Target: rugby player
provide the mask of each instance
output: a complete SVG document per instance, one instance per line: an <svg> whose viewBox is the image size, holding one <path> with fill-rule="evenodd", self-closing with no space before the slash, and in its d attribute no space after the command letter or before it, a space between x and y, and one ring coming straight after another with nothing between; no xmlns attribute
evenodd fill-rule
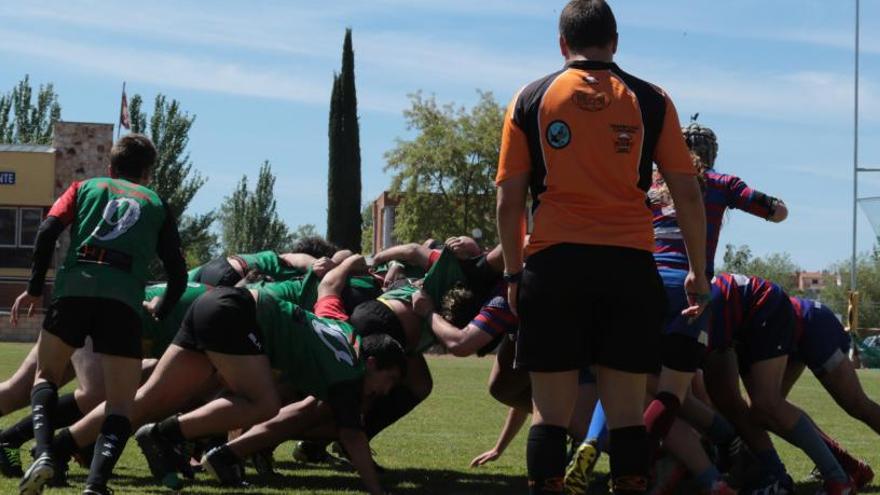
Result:
<svg viewBox="0 0 880 495"><path fill-rule="evenodd" d="M807 414L785 399L782 386L788 358L794 344L795 318L792 303L780 286L759 278L721 273L713 279L712 326L709 341L711 350L715 350L707 361L705 378L708 392L715 406L733 423L759 461L764 472L758 486L764 494L771 484L779 490L791 492L791 482L766 431L771 430L801 450L815 462L823 476L825 493L830 495L855 493L856 487L851 475L838 462ZM746 404L738 391L739 374L749 394L750 403ZM734 348L736 352L736 359L727 351Z"/></svg>
<svg viewBox="0 0 880 495"><path fill-rule="evenodd" d="M687 316L698 316L710 291L705 276L705 218L700 191L672 100L661 89L625 73L613 61L618 39L614 16L606 2L599 0L575 0L567 4L560 17L560 47L566 67L523 88L513 100L505 117L497 179L498 193L497 217L512 307L519 312L516 365L530 372L534 410L527 451L529 485L532 495L563 492L566 432L574 405L579 369L596 363L599 393L607 414L610 431L612 485L615 494L635 494L647 491L648 439L643 420L646 373L657 371L659 339L665 305L663 288L651 255L654 242L645 195L651 183L651 164L656 161L676 203L678 218L689 256L689 272L685 282L688 299ZM527 190L532 189L534 225L523 270L524 214Z"/></svg>
<svg viewBox="0 0 880 495"><path fill-rule="evenodd" d="M16 299L10 315L14 324L22 307L31 310L40 301L45 277L57 239L67 226L72 225L70 246L65 260L57 274L52 301L39 337L36 378L31 397L35 441L35 460L25 473L19 486L21 494L38 494L54 475L52 444L58 399L57 386L62 382L73 351L83 346L86 337L91 337L94 351L101 355L107 405L99 412L100 435L97 442L103 447L95 452L84 494L107 494L106 482L131 432L130 410L141 376L141 322L139 317L150 261L158 254L168 277L168 290L153 315L161 320L171 311L185 289L186 265L182 256L176 221L165 203L147 186L156 157L156 149L147 137L131 133L118 141L111 150L109 176L74 182L51 208L37 235L31 279L27 290Z"/></svg>
<svg viewBox="0 0 880 495"><path fill-rule="evenodd" d="M356 339L348 325L339 297L350 272L363 266L363 257L352 256L326 275L319 286L319 300L313 314L290 303L279 301L266 291L241 288L215 288L196 301L189 310L179 331L146 384L139 389L132 412L135 425L164 418L157 423L142 427L137 434L138 441L147 456L151 472L165 485L177 489L182 485L175 471L186 471L188 464L180 453L179 443L183 440L250 426L269 419L277 413L280 403L273 376L272 366L280 371L282 380L304 394L327 398L327 394L350 398L354 389L375 395L385 393L402 375L403 348L389 338ZM67 455L95 440L95 410L69 429L70 435L59 436L57 450ZM210 384L215 373L229 393L181 416L167 416L180 411L192 395L197 395ZM375 478L366 442L354 434L348 449L369 487ZM353 386L361 378L363 390ZM357 347L367 354L359 357ZM367 350L377 359L371 359Z"/></svg>

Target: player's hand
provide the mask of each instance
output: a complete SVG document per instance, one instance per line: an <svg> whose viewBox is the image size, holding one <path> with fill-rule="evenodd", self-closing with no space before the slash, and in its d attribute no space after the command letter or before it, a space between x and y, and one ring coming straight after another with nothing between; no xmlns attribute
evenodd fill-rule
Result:
<svg viewBox="0 0 880 495"><path fill-rule="evenodd" d="M480 248L470 237L459 236L461 237L451 237L445 241L445 246L449 248L457 258L463 260L472 258L480 254Z"/></svg>
<svg viewBox="0 0 880 495"><path fill-rule="evenodd" d="M420 290L413 294L412 303L414 312L420 317L425 318L433 312L435 308L433 299L425 291L420 289Z"/></svg>
<svg viewBox="0 0 880 495"><path fill-rule="evenodd" d="M710 302L710 288L707 280L705 274L697 274L690 270L687 276L684 284L688 303L688 307L682 311L682 315L693 318L697 317L703 312Z"/></svg>
<svg viewBox="0 0 880 495"><path fill-rule="evenodd" d="M151 300L142 302L145 311L155 319L156 319L156 313L160 300L160 296L154 296Z"/></svg>
<svg viewBox="0 0 880 495"><path fill-rule="evenodd" d="M508 306L510 307L511 311L514 315L518 316L517 302L518 290L518 282L508 282L507 297Z"/></svg>
<svg viewBox="0 0 880 495"><path fill-rule="evenodd" d="M387 289L395 282L405 276L405 267L402 263L396 262L391 262L385 276L383 284L383 287Z"/></svg>
<svg viewBox="0 0 880 495"><path fill-rule="evenodd" d="M366 273L368 270L368 265L364 256L358 254L356 255L351 255L356 258L351 265L351 273Z"/></svg>
<svg viewBox="0 0 880 495"><path fill-rule="evenodd" d="M319 278L323 278L329 271L336 267L336 263L328 257L323 257L318 259L314 262L312 266L312 270Z"/></svg>
<svg viewBox="0 0 880 495"><path fill-rule="evenodd" d="M471 461L470 466L471 468L475 468L496 460L501 456L501 452L494 448L481 454L476 457Z"/></svg>
<svg viewBox="0 0 880 495"><path fill-rule="evenodd" d="M18 320L19 310L26 307L27 309L27 317L31 317L33 315L34 307L42 300L42 296L32 296L26 291L25 291L17 297L10 311L10 321L13 326L17 326Z"/></svg>

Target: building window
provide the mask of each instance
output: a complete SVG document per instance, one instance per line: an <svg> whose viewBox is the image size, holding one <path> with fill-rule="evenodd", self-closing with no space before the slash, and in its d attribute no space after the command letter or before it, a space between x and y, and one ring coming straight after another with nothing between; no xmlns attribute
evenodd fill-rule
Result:
<svg viewBox="0 0 880 495"><path fill-rule="evenodd" d="M20 215L19 220L19 239L18 243L19 247L33 247L34 245L38 230L42 220L42 208L21 208L19 211Z"/></svg>
<svg viewBox="0 0 880 495"><path fill-rule="evenodd" d="M0 208L0 247L17 247L17 208Z"/></svg>

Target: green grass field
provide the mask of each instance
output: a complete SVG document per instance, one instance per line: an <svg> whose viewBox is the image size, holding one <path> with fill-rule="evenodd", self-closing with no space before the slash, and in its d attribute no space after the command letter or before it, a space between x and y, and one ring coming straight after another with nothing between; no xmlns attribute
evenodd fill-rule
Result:
<svg viewBox="0 0 880 495"><path fill-rule="evenodd" d="M491 359L438 357L429 359L435 383L433 395L413 413L378 437L373 443L378 462L390 470L385 479L386 487L396 494L508 494L525 492L524 465L524 435L520 435L500 460L479 469L470 469L467 464L476 455L493 446L506 411L487 394L486 385ZM356 475L327 468L307 468L293 462L290 457L291 443L285 443L276 450L275 456L281 477L270 480L254 479L255 473L249 469L250 480L256 484L250 489L222 490L205 475L199 475L196 481L185 489L186 493L328 494L358 493L360 485ZM813 377L806 373L792 394L793 400L808 411L819 425L838 439L855 454L880 468L880 439L870 429L850 418L838 408ZM130 442L117 469L113 485L117 493L169 493L153 484L145 463L134 443ZM777 438L777 446L791 474L799 481L806 477L813 466L806 457ZM29 346L17 344L1 344L0 349L0 377L9 376L23 357ZM79 494L86 474L79 466L72 466L70 478L74 489L49 489L46 493ZM864 371L860 376L870 396L880 398L880 372ZM16 493L17 480L0 480L0 493ZM800 492L814 494L816 486L800 483ZM0 419L4 428L19 417L21 413ZM607 463L603 460L597 471L607 471ZM871 487L867 493L880 493L880 488ZM29 462L29 456L24 454L23 462Z"/></svg>

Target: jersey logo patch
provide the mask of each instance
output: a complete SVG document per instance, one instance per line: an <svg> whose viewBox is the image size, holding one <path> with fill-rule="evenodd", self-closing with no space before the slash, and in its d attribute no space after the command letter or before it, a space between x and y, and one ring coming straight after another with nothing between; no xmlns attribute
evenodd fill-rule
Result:
<svg viewBox="0 0 880 495"><path fill-rule="evenodd" d="M567 146L571 140L571 134L569 126L563 121L558 120L553 122L548 126L546 135L549 145L556 149L561 149Z"/></svg>
<svg viewBox="0 0 880 495"><path fill-rule="evenodd" d="M92 237L104 241L109 241L117 238L127 232L130 228L136 224L140 217L141 211L140 204L132 198L117 198L108 202L105 207L102 214L102 221L97 225L92 233Z"/></svg>
<svg viewBox="0 0 880 495"><path fill-rule="evenodd" d="M593 112L597 112L606 109L610 104L610 98L605 92L599 92L591 93L580 91L574 91L572 95L572 101L582 110Z"/></svg>

